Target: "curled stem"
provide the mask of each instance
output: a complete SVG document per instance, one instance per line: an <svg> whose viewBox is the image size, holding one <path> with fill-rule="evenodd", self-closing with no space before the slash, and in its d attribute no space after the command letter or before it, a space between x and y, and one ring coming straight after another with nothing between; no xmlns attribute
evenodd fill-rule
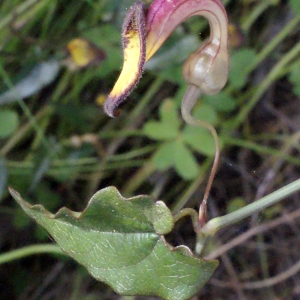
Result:
<svg viewBox="0 0 300 300"><path fill-rule="evenodd" d="M206 224L207 208L207 202L210 191L215 177L219 162L220 154L220 146L218 136L216 131L214 127L209 123L205 121L196 119L191 115L191 111L199 97L201 96L201 88L195 85L191 84L188 88L186 92L182 101L181 110L182 116L185 121L189 124L193 126L200 126L205 128L210 131L215 143L215 155L213 164L209 178L206 187L203 199L201 204L199 208L199 222L202 227Z"/></svg>
<svg viewBox="0 0 300 300"><path fill-rule="evenodd" d="M195 232L200 234L201 233L201 229L199 225L200 225L198 219L198 214L194 209L190 208L184 208L176 214L175 214L173 218L175 223L182 218L188 216L192 217L191 218L194 229Z"/></svg>

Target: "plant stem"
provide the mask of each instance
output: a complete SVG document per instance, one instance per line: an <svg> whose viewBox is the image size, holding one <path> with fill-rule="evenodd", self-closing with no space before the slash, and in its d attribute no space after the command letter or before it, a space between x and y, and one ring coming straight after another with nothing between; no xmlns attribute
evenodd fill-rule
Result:
<svg viewBox="0 0 300 300"><path fill-rule="evenodd" d="M175 223L182 218L188 216L192 217L191 218L194 229L194 230L196 233L201 232L201 228L199 222L199 218L198 214L194 209L190 208L186 208L184 209L183 209L175 215L174 216L173 218L174 222Z"/></svg>
<svg viewBox="0 0 300 300"><path fill-rule="evenodd" d="M218 135L214 127L208 122L201 120L196 119L191 115L191 111L202 92L201 88L193 84L190 84L182 101L181 110L182 116L185 122L193 126L198 126L208 129L213 138L215 143L215 155L212 168L209 177L207 185L205 190L203 199L199 209L199 221L202 226L206 224L207 214L207 202L210 191L217 171L220 157L220 147L219 142Z"/></svg>
<svg viewBox="0 0 300 300"><path fill-rule="evenodd" d="M253 213L258 212L280 201L290 195L300 190L300 179L295 181L272 193L236 211L221 217L218 217L211 220L201 229L202 233L206 235L213 235L219 230L229 225L236 223L241 220L247 217L252 215Z"/></svg>
<svg viewBox="0 0 300 300"><path fill-rule="evenodd" d="M52 244L36 244L38 245L34 245L28 246L15 250L2 254L0 254L0 265L3 264L19 259L29 256L39 254L45 253L52 254L56 254L65 255L65 253L61 250L59 246Z"/></svg>
<svg viewBox="0 0 300 300"><path fill-rule="evenodd" d="M183 194L178 200L172 207L172 210L171 208L172 213L177 213L185 206L192 196L202 183L206 177L205 175L208 171L210 167L212 162L212 158L207 158L203 164L202 165L198 175L194 180L189 186Z"/></svg>

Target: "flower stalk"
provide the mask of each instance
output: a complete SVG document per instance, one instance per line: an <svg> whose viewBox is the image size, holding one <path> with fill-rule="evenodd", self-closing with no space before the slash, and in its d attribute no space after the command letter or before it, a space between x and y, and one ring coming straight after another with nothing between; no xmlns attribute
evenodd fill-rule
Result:
<svg viewBox="0 0 300 300"><path fill-rule="evenodd" d="M202 227L206 222L207 199L216 173L220 154L220 150L217 133L211 124L200 120L195 120L192 116L191 112L196 102L200 97L201 94L216 94L223 88L227 81L228 73L229 56L228 51L228 22L225 8L220 0L154 0L147 10L143 3L138 1L130 8L124 23L122 37L124 60L122 71L113 89L109 95L104 105L104 109L107 114L112 117L117 116L119 112L118 107L126 98L138 82L144 69L145 64L157 51L176 28L189 17L197 15L205 17L208 21L210 26L210 38L202 44L199 49L190 55L184 64L183 69L183 76L185 80L189 85L188 89L183 99L181 109L183 119L189 124L196 126L201 126L207 128L211 133L215 141L216 149L214 162L201 206L199 212L199 222Z"/></svg>

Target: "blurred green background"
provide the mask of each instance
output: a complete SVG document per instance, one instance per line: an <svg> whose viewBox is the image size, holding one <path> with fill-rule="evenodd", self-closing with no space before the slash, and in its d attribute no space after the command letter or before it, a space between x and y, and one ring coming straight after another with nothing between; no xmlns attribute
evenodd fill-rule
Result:
<svg viewBox="0 0 300 300"><path fill-rule="evenodd" d="M8 194L7 185L19 191L30 203L40 203L53 212L64 205L79 212L98 189L113 185L126 197L146 193L165 201L174 213L184 206L197 208L202 197L214 155L214 143L208 132L184 124L179 113L180 102L187 87L181 76L181 68L185 59L209 34L209 27L205 18L193 17L182 24L147 65L142 80L124 104L121 115L114 120L104 115L101 104L113 86L122 67L121 28L126 11L135 1L131 0L1 0L0 6L0 254L31 244L50 243L49 236L26 216ZM228 10L231 58L228 83L219 95L201 98L194 111L196 117L211 122L218 131L222 147L220 167L209 199L209 216L216 217L250 203L299 177L300 104L300 0L257 0L223 1ZM300 275L296 273L284 273L295 265L299 258L299 199L297 195L219 233L211 247L212 254L219 249L220 266L209 283L199 293L200 299L295 299L300 296ZM47 255L39 255L0 265L0 299L122 299L107 286L92 279L84 269L69 259ZM85 38L97 46L106 58L84 68L73 68L66 45L75 38ZM185 244L193 248L196 241L189 220L181 220L169 241L174 245ZM243 241L242 235L257 230L256 234ZM235 238L237 242L226 249L221 247ZM277 280L268 284L264 280L275 275Z"/></svg>

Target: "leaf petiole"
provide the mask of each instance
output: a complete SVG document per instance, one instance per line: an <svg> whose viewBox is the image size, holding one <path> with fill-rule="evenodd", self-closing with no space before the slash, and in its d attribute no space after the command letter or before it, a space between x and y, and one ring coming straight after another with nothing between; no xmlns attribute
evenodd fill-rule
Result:
<svg viewBox="0 0 300 300"><path fill-rule="evenodd" d="M21 259L25 257L33 255L46 253L50 254L66 255L61 249L60 247L54 244L36 244L38 245L33 245L24 247L19 249L10 251L6 253L2 253L0 256L0 265L3 264L19 259Z"/></svg>
<svg viewBox="0 0 300 300"><path fill-rule="evenodd" d="M282 200L288 196L300 190L300 179L295 181L266 196L238 210L221 217L218 217L211 220L202 228L201 232L207 236L211 236L221 229L229 225L236 223L241 220L247 217L252 215L253 213L258 212Z"/></svg>

